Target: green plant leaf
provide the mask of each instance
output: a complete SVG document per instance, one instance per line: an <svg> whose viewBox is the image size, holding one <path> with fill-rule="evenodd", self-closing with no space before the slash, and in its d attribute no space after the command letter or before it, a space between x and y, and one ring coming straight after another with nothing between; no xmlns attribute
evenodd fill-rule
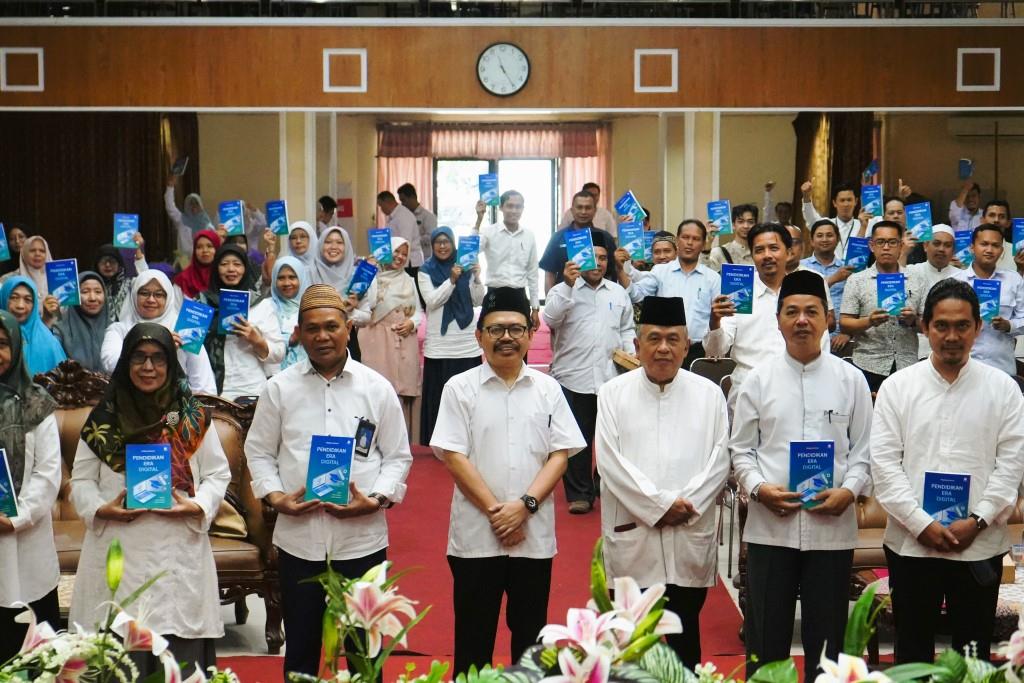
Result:
<svg viewBox="0 0 1024 683"><path fill-rule="evenodd" d="M843 653L851 656L862 657L872 636L875 631L874 620L878 613L872 615L872 605L877 587L873 585L869 585L856 602L848 620L844 636Z"/></svg>
<svg viewBox="0 0 1024 683"><path fill-rule="evenodd" d="M932 664L922 663L909 663L907 664L898 665L884 671L885 675L891 679L892 683L901 683L918 679L945 676L950 676L949 670L943 667Z"/></svg>
<svg viewBox="0 0 1024 683"><path fill-rule="evenodd" d="M798 679L798 675L794 660L790 658L788 659L769 663L762 666L748 679L748 683L797 683Z"/></svg>
<svg viewBox="0 0 1024 683"><path fill-rule="evenodd" d="M545 653L545 646L538 644L532 646L526 649L514 668L534 672L542 678L557 667L557 650L555 650L556 660L551 666L544 665Z"/></svg>
<svg viewBox="0 0 1024 683"><path fill-rule="evenodd" d="M697 677L684 666L673 649L663 642L658 642L645 652L638 662L639 666L663 683L695 683Z"/></svg>
<svg viewBox="0 0 1024 683"><path fill-rule="evenodd" d="M591 593L599 612L603 613L613 610L613 605L608 591L607 580L603 557L603 538L599 537L595 544L591 564Z"/></svg>
<svg viewBox="0 0 1024 683"><path fill-rule="evenodd" d="M609 672L609 683L661 683L656 675L644 670L641 666L633 663L614 665Z"/></svg>
<svg viewBox="0 0 1024 683"><path fill-rule="evenodd" d="M162 571L145 582L137 589L121 602L119 604L122 610L126 609L132 604L139 599L143 593L149 589L153 584L167 573L166 571Z"/></svg>
<svg viewBox="0 0 1024 683"><path fill-rule="evenodd" d="M106 581L113 597L115 595L122 579L124 567L124 554L119 539L115 538L109 545L106 560Z"/></svg>
<svg viewBox="0 0 1024 683"><path fill-rule="evenodd" d="M545 676L540 672L526 669L517 665L503 670L500 676L501 683L537 683Z"/></svg>
<svg viewBox="0 0 1024 683"><path fill-rule="evenodd" d="M1005 678L1005 672L995 667L989 662L972 657L965 659L966 673L964 680L974 683L995 683Z"/></svg>
<svg viewBox="0 0 1024 683"><path fill-rule="evenodd" d="M623 650L619 658L620 662L631 662L640 658L648 649L661 640L661 636L657 634L648 634L630 643L625 650Z"/></svg>
<svg viewBox="0 0 1024 683"><path fill-rule="evenodd" d="M968 673L968 667L967 662L961 654L952 649L945 649L936 660L935 664L948 670L948 674L941 674L933 677L934 683L957 683L964 680Z"/></svg>

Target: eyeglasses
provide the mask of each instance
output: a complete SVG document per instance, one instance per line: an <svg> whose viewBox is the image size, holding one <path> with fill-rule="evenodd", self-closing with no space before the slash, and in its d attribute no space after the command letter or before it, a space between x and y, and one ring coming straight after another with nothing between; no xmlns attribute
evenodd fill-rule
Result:
<svg viewBox="0 0 1024 683"><path fill-rule="evenodd" d="M137 298L144 299L165 300L167 297L167 293L162 290L151 291L143 290L139 290L137 294Z"/></svg>
<svg viewBox="0 0 1024 683"><path fill-rule="evenodd" d="M139 367L145 366L147 362L151 363L154 368L165 368L168 362L166 354L160 353L151 355L140 351L134 352L129 356L129 362L132 366Z"/></svg>
<svg viewBox="0 0 1024 683"><path fill-rule="evenodd" d="M502 338L507 332L511 339L518 339L523 337L526 333L528 328L522 325L510 325L506 326L500 325L492 325L485 328L486 332L491 338L496 340Z"/></svg>
<svg viewBox="0 0 1024 683"><path fill-rule="evenodd" d="M901 239L872 239L873 244L881 248L895 248L901 244Z"/></svg>

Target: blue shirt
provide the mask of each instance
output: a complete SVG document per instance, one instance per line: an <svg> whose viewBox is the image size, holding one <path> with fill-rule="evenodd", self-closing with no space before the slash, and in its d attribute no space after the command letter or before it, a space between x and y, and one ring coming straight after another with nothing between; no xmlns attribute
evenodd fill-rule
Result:
<svg viewBox="0 0 1024 683"><path fill-rule="evenodd" d="M646 296L677 297L683 298L688 334L692 343L702 342L709 329L711 301L721 293L721 282L719 274L704 265L699 264L688 273L684 272L678 259L668 263L655 265L648 273L635 273L628 291L633 302L638 303Z"/></svg>
<svg viewBox="0 0 1024 683"><path fill-rule="evenodd" d="M844 266L844 261L838 255L834 256L832 263L828 265L822 264L813 254L805 258L800 261L801 265L822 275L826 281L840 269ZM841 310L842 298L846 283L846 279L832 285L829 289L834 308L837 313Z"/></svg>

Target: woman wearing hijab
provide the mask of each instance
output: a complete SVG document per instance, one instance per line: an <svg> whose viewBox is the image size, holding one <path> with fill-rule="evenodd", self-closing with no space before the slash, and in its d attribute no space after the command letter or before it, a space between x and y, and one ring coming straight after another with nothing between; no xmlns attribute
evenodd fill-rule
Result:
<svg viewBox="0 0 1024 683"><path fill-rule="evenodd" d="M209 287L213 261L217 249L223 244L220 237L214 230L201 230L195 234L190 264L173 278L173 283L180 288L184 296L191 299L196 299L200 293L206 291Z"/></svg>
<svg viewBox="0 0 1024 683"><path fill-rule="evenodd" d="M84 271L79 277L80 305L67 307L62 310L61 318L51 330L62 346L68 357L77 361L88 370L104 372L101 350L105 334L110 321L108 304L102 278L99 274L91 271Z"/></svg>
<svg viewBox="0 0 1024 683"><path fill-rule="evenodd" d="M213 307L218 313L204 342L215 375L218 394L230 400L245 395L259 395L266 383L266 375L263 369L263 363L280 363L285 353L285 346L274 318L256 312L255 303L259 295L254 289L256 284L244 249L236 244L225 244L218 250L214 259L209 290L200 295L199 301ZM234 323L234 332L225 335L220 332L219 310L221 293L224 289L249 292L250 314L247 318Z"/></svg>
<svg viewBox="0 0 1024 683"><path fill-rule="evenodd" d="M55 402L41 386L32 383L23 359L23 346L18 322L7 311L0 311L0 445L6 453L18 511L17 516L9 517L0 512L0 662L6 661L18 652L24 639L27 625L14 622L15 617L24 610L17 603L28 604L40 622L47 621L56 629L60 623L57 590L59 567L52 529L51 512L61 484L61 464L57 423L54 414Z"/></svg>
<svg viewBox="0 0 1024 683"><path fill-rule="evenodd" d="M132 610L142 624L168 639L176 660L189 663L189 676L195 665L204 670L215 663L215 640L223 636L216 570L208 533L230 480L229 465L208 410L193 395L177 358L175 341L168 330L159 324L140 323L130 330L103 398L85 421L72 470L72 502L86 527L68 621L90 628L105 617L108 594L105 563L107 549L114 538L120 541L127 559L117 596L122 599L161 573ZM126 510L125 469L126 447L131 444L169 444L171 453L172 507L166 510ZM161 666L149 655L134 660L143 679Z"/></svg>
<svg viewBox="0 0 1024 683"><path fill-rule="evenodd" d="M165 193L165 208L170 219L174 225L177 236L178 250L183 260L189 259L192 255L196 235L201 231L215 229L215 225L205 210L200 196L194 193L187 195L184 204L184 211L178 209L175 203L175 187L178 177L173 175L168 178Z"/></svg>
<svg viewBox="0 0 1024 683"><path fill-rule="evenodd" d="M95 263L95 272L99 274L106 294L107 309L111 322L117 321L124 301L130 293L130 289L134 279L127 275L124 259L120 250L111 243L98 247ZM149 269L144 253L144 242L140 233L136 233L136 241L138 246L135 255L135 267L137 274Z"/></svg>
<svg viewBox="0 0 1024 683"><path fill-rule="evenodd" d="M122 353L124 341L130 330L139 322L150 322L158 324L173 333L180 306L179 295L165 274L158 270L152 269L140 273L131 285L130 295L125 299L118 322L112 323L107 329L101 350L103 370L108 373L113 371ZM198 354L188 353L178 348L177 355L178 362L185 370L192 393L216 394L216 384L206 349L202 348ZM180 346L180 340L175 337L175 343Z"/></svg>
<svg viewBox="0 0 1024 683"><path fill-rule="evenodd" d="M360 330L361 362L380 373L390 381L401 400L409 434L411 430L412 406L420 392L419 342L416 332L420 319L419 299L414 280L404 269L408 260L409 244L405 238L391 237L392 263L381 268L375 280L377 286L365 296L371 309L371 322Z"/></svg>
<svg viewBox="0 0 1024 683"><path fill-rule="evenodd" d="M301 296L309 284L308 273L299 260L289 256L285 256L276 260L271 277L271 296L258 303L251 312L253 321L266 320L268 326L275 326L285 348L283 359L278 362L264 362L264 368L267 378L305 358L306 354L298 338L296 331Z"/></svg>
<svg viewBox="0 0 1024 683"><path fill-rule="evenodd" d="M361 361L361 348L358 328L370 322L371 317L369 303L375 296L376 280L361 300L357 296L345 294L355 269L356 255L347 231L337 226L328 226L319 238L319 247L311 266L311 284L327 284L335 288L345 300L348 310L348 317L355 325L350 332L348 348L354 360Z"/></svg>
<svg viewBox="0 0 1024 683"><path fill-rule="evenodd" d="M19 323L25 361L30 376L48 372L54 368L67 357L60 343L42 320L38 293L34 281L21 275L16 275L4 282L0 290L0 308L11 313Z"/></svg>
<svg viewBox="0 0 1024 683"><path fill-rule="evenodd" d="M287 242L287 253L301 263L309 272L311 279L314 273L314 265L319 249L319 241L313 228L308 222L298 221L290 224Z"/></svg>
<svg viewBox="0 0 1024 683"><path fill-rule="evenodd" d="M20 265L20 253L27 238L31 234L31 230L27 225L20 223L14 223L6 226L6 234L10 259L0 262L0 277L18 269Z"/></svg>
<svg viewBox="0 0 1024 683"><path fill-rule="evenodd" d="M419 268L418 279L420 293L426 303L427 325L424 347L424 359L421 410L421 443L429 444L437 417L437 410L445 383L455 375L481 364L481 350L475 336L475 307L480 307L486 290L480 281L479 264L466 272L456 263L456 242L451 228L442 225L431 233L432 256Z"/></svg>

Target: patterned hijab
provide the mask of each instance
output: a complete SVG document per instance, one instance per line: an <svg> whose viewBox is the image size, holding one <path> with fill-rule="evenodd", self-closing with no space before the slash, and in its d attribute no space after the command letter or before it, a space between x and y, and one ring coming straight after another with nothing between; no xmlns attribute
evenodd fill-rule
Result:
<svg viewBox="0 0 1024 683"><path fill-rule="evenodd" d="M116 472L124 472L126 444L168 443L171 447L173 488L194 496L194 483L188 461L199 447L211 422L211 412L194 397L188 385L188 380L177 359L176 347L170 332L162 326L154 323L139 323L130 330L124 341L121 354L103 398L86 420L81 437L99 458ZM157 343L162 348L167 359L167 376L164 385L152 393L141 392L133 383L130 374L130 357L143 342Z"/></svg>
<svg viewBox="0 0 1024 683"><path fill-rule="evenodd" d="M6 372L0 376L0 446L6 450L15 492L20 493L25 470L25 435L36 428L43 420L54 412L57 404L42 387L32 382L23 358L20 327L13 315L4 310L0 312L0 325L6 333L9 340L11 352L11 362Z"/></svg>

